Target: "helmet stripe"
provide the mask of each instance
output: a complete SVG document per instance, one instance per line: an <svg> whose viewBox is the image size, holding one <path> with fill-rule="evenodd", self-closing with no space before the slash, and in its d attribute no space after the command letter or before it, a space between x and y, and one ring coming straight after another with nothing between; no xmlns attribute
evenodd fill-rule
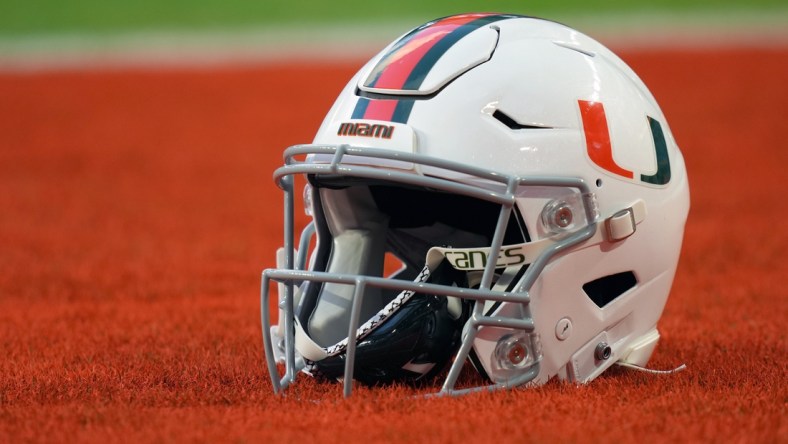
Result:
<svg viewBox="0 0 788 444"><path fill-rule="evenodd" d="M389 52L385 54L373 69L365 86L384 89L415 90L419 88L430 71L445 52L466 35L479 28L493 22L516 16L486 13L451 16L433 21L412 31L395 43ZM353 113L353 118L362 118L406 123L412 109L414 100L410 99L397 100L360 98Z"/></svg>
<svg viewBox="0 0 788 444"><path fill-rule="evenodd" d="M437 43L463 28L461 34L465 35L481 25L467 26L470 22L474 22L490 14L469 14L444 18L434 21L416 29L399 40L393 47L378 63L373 70L365 86L388 89L402 89L410 75L416 66ZM459 38L452 39L456 42Z"/></svg>
<svg viewBox="0 0 788 444"><path fill-rule="evenodd" d="M400 123L407 123L408 117L416 100L410 99L390 100L386 99L379 99L373 100L366 98L360 97L350 118L388 121Z"/></svg>
<svg viewBox="0 0 788 444"><path fill-rule="evenodd" d="M476 19L466 24L458 26L451 32L447 34L433 45L412 69L403 86L403 89L416 89L420 87L427 75L444 53L456 43L471 32L490 23L506 18L510 18L512 16L502 15L488 15Z"/></svg>

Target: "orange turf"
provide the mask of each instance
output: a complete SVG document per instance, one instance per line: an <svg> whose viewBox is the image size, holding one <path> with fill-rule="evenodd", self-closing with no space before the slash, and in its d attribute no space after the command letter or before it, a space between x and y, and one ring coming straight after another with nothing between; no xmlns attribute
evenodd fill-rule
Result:
<svg viewBox="0 0 788 444"><path fill-rule="evenodd" d="M0 442L48 441L53 442L227 441L272 442L418 441L441 442L614 442L657 441L788 442L786 364L786 288L782 279L788 276L785 182L788 159L788 49L624 53L624 58L641 74L662 105L685 155L690 174L692 205L683 254L673 292L660 326L663 338L650 365L660 369L687 363L689 370L667 378L614 369L584 388L552 382L542 388L451 399L413 400L405 388L362 390L350 401L340 400L340 386L304 380L283 398L273 396L263 362L258 312L259 270L273 265L274 251L281 239L281 197L269 179L286 145L309 141L336 94L358 65L278 65L186 71L114 71L0 75Z"/></svg>

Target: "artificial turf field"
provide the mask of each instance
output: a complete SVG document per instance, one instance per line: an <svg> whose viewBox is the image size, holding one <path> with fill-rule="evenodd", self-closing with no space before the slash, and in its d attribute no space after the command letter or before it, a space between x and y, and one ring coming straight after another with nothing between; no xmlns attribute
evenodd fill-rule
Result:
<svg viewBox="0 0 788 444"><path fill-rule="evenodd" d="M788 157L785 110L788 104L788 47L763 49L731 48L627 51L620 54L639 73L660 102L684 154L691 183L691 210L675 285L660 326L663 337L650 365L669 369L686 362L689 370L670 376L658 376L612 369L588 386L578 387L554 382L540 388L448 399L411 399L411 388L359 389L351 400L341 400L341 386L304 379L284 397L274 397L263 363L259 315L259 271L274 264L274 251L281 243L281 196L270 179L286 145L309 141L337 93L362 61L335 63L275 63L195 69L82 70L0 74L0 442L290 442L304 440L322 442L787 442L786 288L788 235L784 187Z"/></svg>

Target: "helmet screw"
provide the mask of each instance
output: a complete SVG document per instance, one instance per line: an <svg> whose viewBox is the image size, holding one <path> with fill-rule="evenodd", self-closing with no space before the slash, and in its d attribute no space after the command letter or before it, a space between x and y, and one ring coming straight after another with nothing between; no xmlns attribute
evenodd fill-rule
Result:
<svg viewBox="0 0 788 444"><path fill-rule="evenodd" d="M510 362L515 365L518 365L523 362L527 355L527 350L523 346L520 342L513 344L507 354L507 357Z"/></svg>
<svg viewBox="0 0 788 444"><path fill-rule="evenodd" d="M598 344L595 349L595 357L599 360L605 360L609 359L612 353L612 349L607 343L603 341Z"/></svg>
<svg viewBox="0 0 788 444"><path fill-rule="evenodd" d="M573 216L572 211L570 207L564 204L555 209L553 214L553 218L555 225L561 228L565 228L571 225L573 220Z"/></svg>
<svg viewBox="0 0 788 444"><path fill-rule="evenodd" d="M521 371L538 362L541 357L541 352L538 343L538 338L524 333L516 333L518 334L506 335L499 339L492 356L499 369L510 371Z"/></svg>

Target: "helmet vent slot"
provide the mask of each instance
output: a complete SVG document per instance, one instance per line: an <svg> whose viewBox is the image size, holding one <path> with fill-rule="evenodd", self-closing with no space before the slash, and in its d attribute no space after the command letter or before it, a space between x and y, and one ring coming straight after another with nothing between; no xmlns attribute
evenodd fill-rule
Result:
<svg viewBox="0 0 788 444"><path fill-rule="evenodd" d="M583 285L583 289L589 297L598 307L602 308L637 285L637 280L632 270L603 277L587 283Z"/></svg>
<svg viewBox="0 0 788 444"><path fill-rule="evenodd" d="M552 41L556 45L580 53L589 57L595 57L596 53L590 50L578 47L577 43L573 43L557 41Z"/></svg>
<svg viewBox="0 0 788 444"><path fill-rule="evenodd" d="M552 129L551 127L533 124L523 124L516 121L511 117L500 110L496 109L491 116L509 128L513 130L532 129Z"/></svg>

